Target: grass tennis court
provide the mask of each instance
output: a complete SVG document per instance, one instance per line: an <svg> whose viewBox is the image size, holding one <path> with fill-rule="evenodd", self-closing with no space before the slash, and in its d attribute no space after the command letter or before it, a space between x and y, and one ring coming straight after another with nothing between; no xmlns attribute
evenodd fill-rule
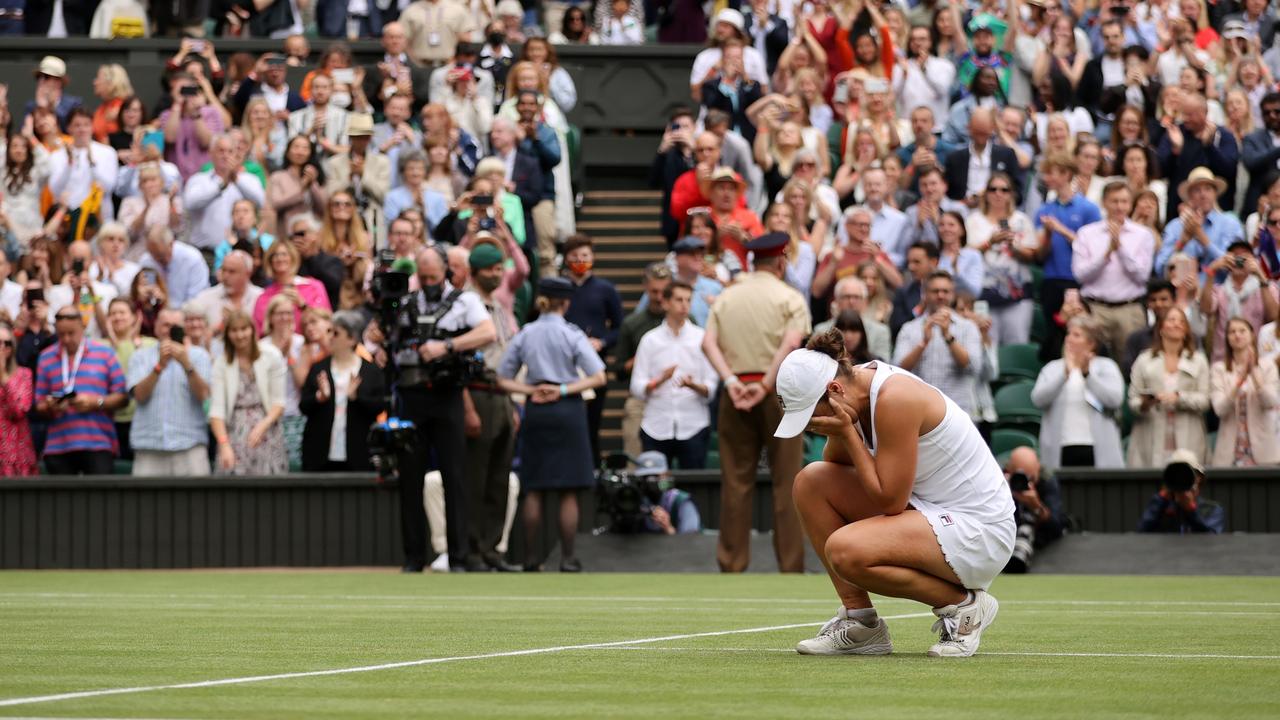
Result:
<svg viewBox="0 0 1280 720"><path fill-rule="evenodd" d="M790 649L832 615L836 605L823 576L605 575L400 575L387 572L14 572L0 573L0 716L130 718L428 717L901 718L1280 717L1280 579L1025 576L1000 578L992 589L1003 606L977 657L960 661L927 659L933 617L919 604L885 599L879 612L890 619L896 655L878 658L801 658ZM37 697L128 688L146 690L23 702ZM245 677L285 675L246 683Z"/></svg>

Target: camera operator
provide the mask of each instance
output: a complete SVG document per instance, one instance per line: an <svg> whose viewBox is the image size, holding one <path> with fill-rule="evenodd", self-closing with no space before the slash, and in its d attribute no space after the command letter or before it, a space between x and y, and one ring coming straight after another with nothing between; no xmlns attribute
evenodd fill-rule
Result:
<svg viewBox="0 0 1280 720"><path fill-rule="evenodd" d="M697 533L701 531L700 513L688 493L671 487L671 479L666 456L660 451L646 451L636 458L637 468L633 475L649 487L650 491L645 493L641 506L644 521L643 528L646 533L678 534Z"/></svg>
<svg viewBox="0 0 1280 720"><path fill-rule="evenodd" d="M1139 525L1138 532L1161 533L1204 533L1221 534L1225 527L1225 512L1221 505L1199 495L1204 476L1204 470L1195 453L1186 449L1179 449L1172 453L1164 471L1161 489L1150 499Z"/></svg>
<svg viewBox="0 0 1280 720"><path fill-rule="evenodd" d="M444 487L450 568L463 570L468 546L463 390L468 379L466 373L458 370L463 356L491 343L497 338L494 323L477 294L453 288L444 250L435 246L421 250L415 258L420 289L403 298L391 349L401 374L399 382L400 417L416 424L417 442L401 459L401 512L406 572L419 572L425 567L427 538L422 482L427 469L428 448L432 448Z"/></svg>
<svg viewBox="0 0 1280 720"><path fill-rule="evenodd" d="M1038 457L1032 447L1022 446L1012 450L1004 470L1016 505L1017 534L1014 551L1003 572L1020 574L1028 572L1035 552L1062 538L1067 521L1061 506L1061 496L1058 481L1044 474Z"/></svg>

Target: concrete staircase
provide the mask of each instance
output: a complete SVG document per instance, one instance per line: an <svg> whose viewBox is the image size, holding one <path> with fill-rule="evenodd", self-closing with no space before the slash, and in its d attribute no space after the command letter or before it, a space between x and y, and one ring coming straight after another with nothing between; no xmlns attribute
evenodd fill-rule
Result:
<svg viewBox="0 0 1280 720"><path fill-rule="evenodd" d="M642 277L643 269L650 263L661 260L666 254L666 243L660 233L661 193L646 188L642 178L630 182L615 177L607 185L620 188L587 192L578 215L577 230L592 237L596 248L595 274L613 283L622 296L624 313L628 314L633 311L643 292ZM622 409L628 390L610 370L607 403L602 424L601 445L604 452L622 450L621 428Z"/></svg>

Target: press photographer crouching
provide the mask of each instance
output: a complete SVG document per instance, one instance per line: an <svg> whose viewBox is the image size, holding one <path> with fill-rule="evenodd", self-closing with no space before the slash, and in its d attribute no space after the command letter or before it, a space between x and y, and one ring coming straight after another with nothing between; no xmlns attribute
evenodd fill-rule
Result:
<svg viewBox="0 0 1280 720"><path fill-rule="evenodd" d="M673 487L666 456L660 451L647 451L637 457L635 475L646 490L643 495L641 509L645 519L643 526L644 532L669 534L700 533L701 527L700 514L689 494Z"/></svg>
<svg viewBox="0 0 1280 720"><path fill-rule="evenodd" d="M1225 512L1221 505L1199 495L1204 478L1204 469L1194 452L1187 449L1180 449L1173 452L1164 469L1161 488L1149 501L1138 528L1140 532L1159 533L1205 533L1220 534L1225 529Z"/></svg>
<svg viewBox="0 0 1280 720"><path fill-rule="evenodd" d="M1004 470L1016 505L1017 532L1014 551L1003 572L1019 574L1028 572L1035 552L1044 548L1061 538L1066 526L1066 518L1062 509L1060 488L1056 479L1044 474L1037 453L1030 447L1022 446L1012 450Z"/></svg>
<svg viewBox="0 0 1280 720"><path fill-rule="evenodd" d="M423 480L432 456L441 474L445 498L447 539L450 568L459 571L465 568L469 528L466 489L463 387L483 371L483 361L477 350L493 342L497 334L489 313L476 293L453 288L445 251L438 245L421 250L415 258L420 290L406 295L396 303L394 297L381 297L381 312L388 352L398 373L397 394L399 418L415 423L415 440L399 454L399 483L406 572L421 572L426 565L427 527L423 501Z"/></svg>

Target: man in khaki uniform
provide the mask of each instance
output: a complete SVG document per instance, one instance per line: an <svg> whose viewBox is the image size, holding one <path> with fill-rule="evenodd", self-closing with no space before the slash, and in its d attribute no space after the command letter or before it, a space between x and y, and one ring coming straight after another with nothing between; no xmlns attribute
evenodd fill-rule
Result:
<svg viewBox="0 0 1280 720"><path fill-rule="evenodd" d="M754 253L754 271L724 291L710 310L703 348L722 381L718 420L722 483L718 563L723 572L743 572L749 563L749 539L757 466L762 448L767 448L773 487L773 519L774 547L781 572L803 572L804 564L802 532L792 499L792 484L803 462L803 437L784 439L773 437L783 413L773 387L777 368L786 355L799 346L810 330L810 316L803 295L783 281L789 237L786 233L768 233L744 245L747 251Z"/></svg>
<svg viewBox="0 0 1280 720"><path fill-rule="evenodd" d="M408 36L408 55L417 64L431 67L443 65L454 57L458 41L471 41L476 30L474 19L467 6L456 0L416 0L401 13L399 20Z"/></svg>

